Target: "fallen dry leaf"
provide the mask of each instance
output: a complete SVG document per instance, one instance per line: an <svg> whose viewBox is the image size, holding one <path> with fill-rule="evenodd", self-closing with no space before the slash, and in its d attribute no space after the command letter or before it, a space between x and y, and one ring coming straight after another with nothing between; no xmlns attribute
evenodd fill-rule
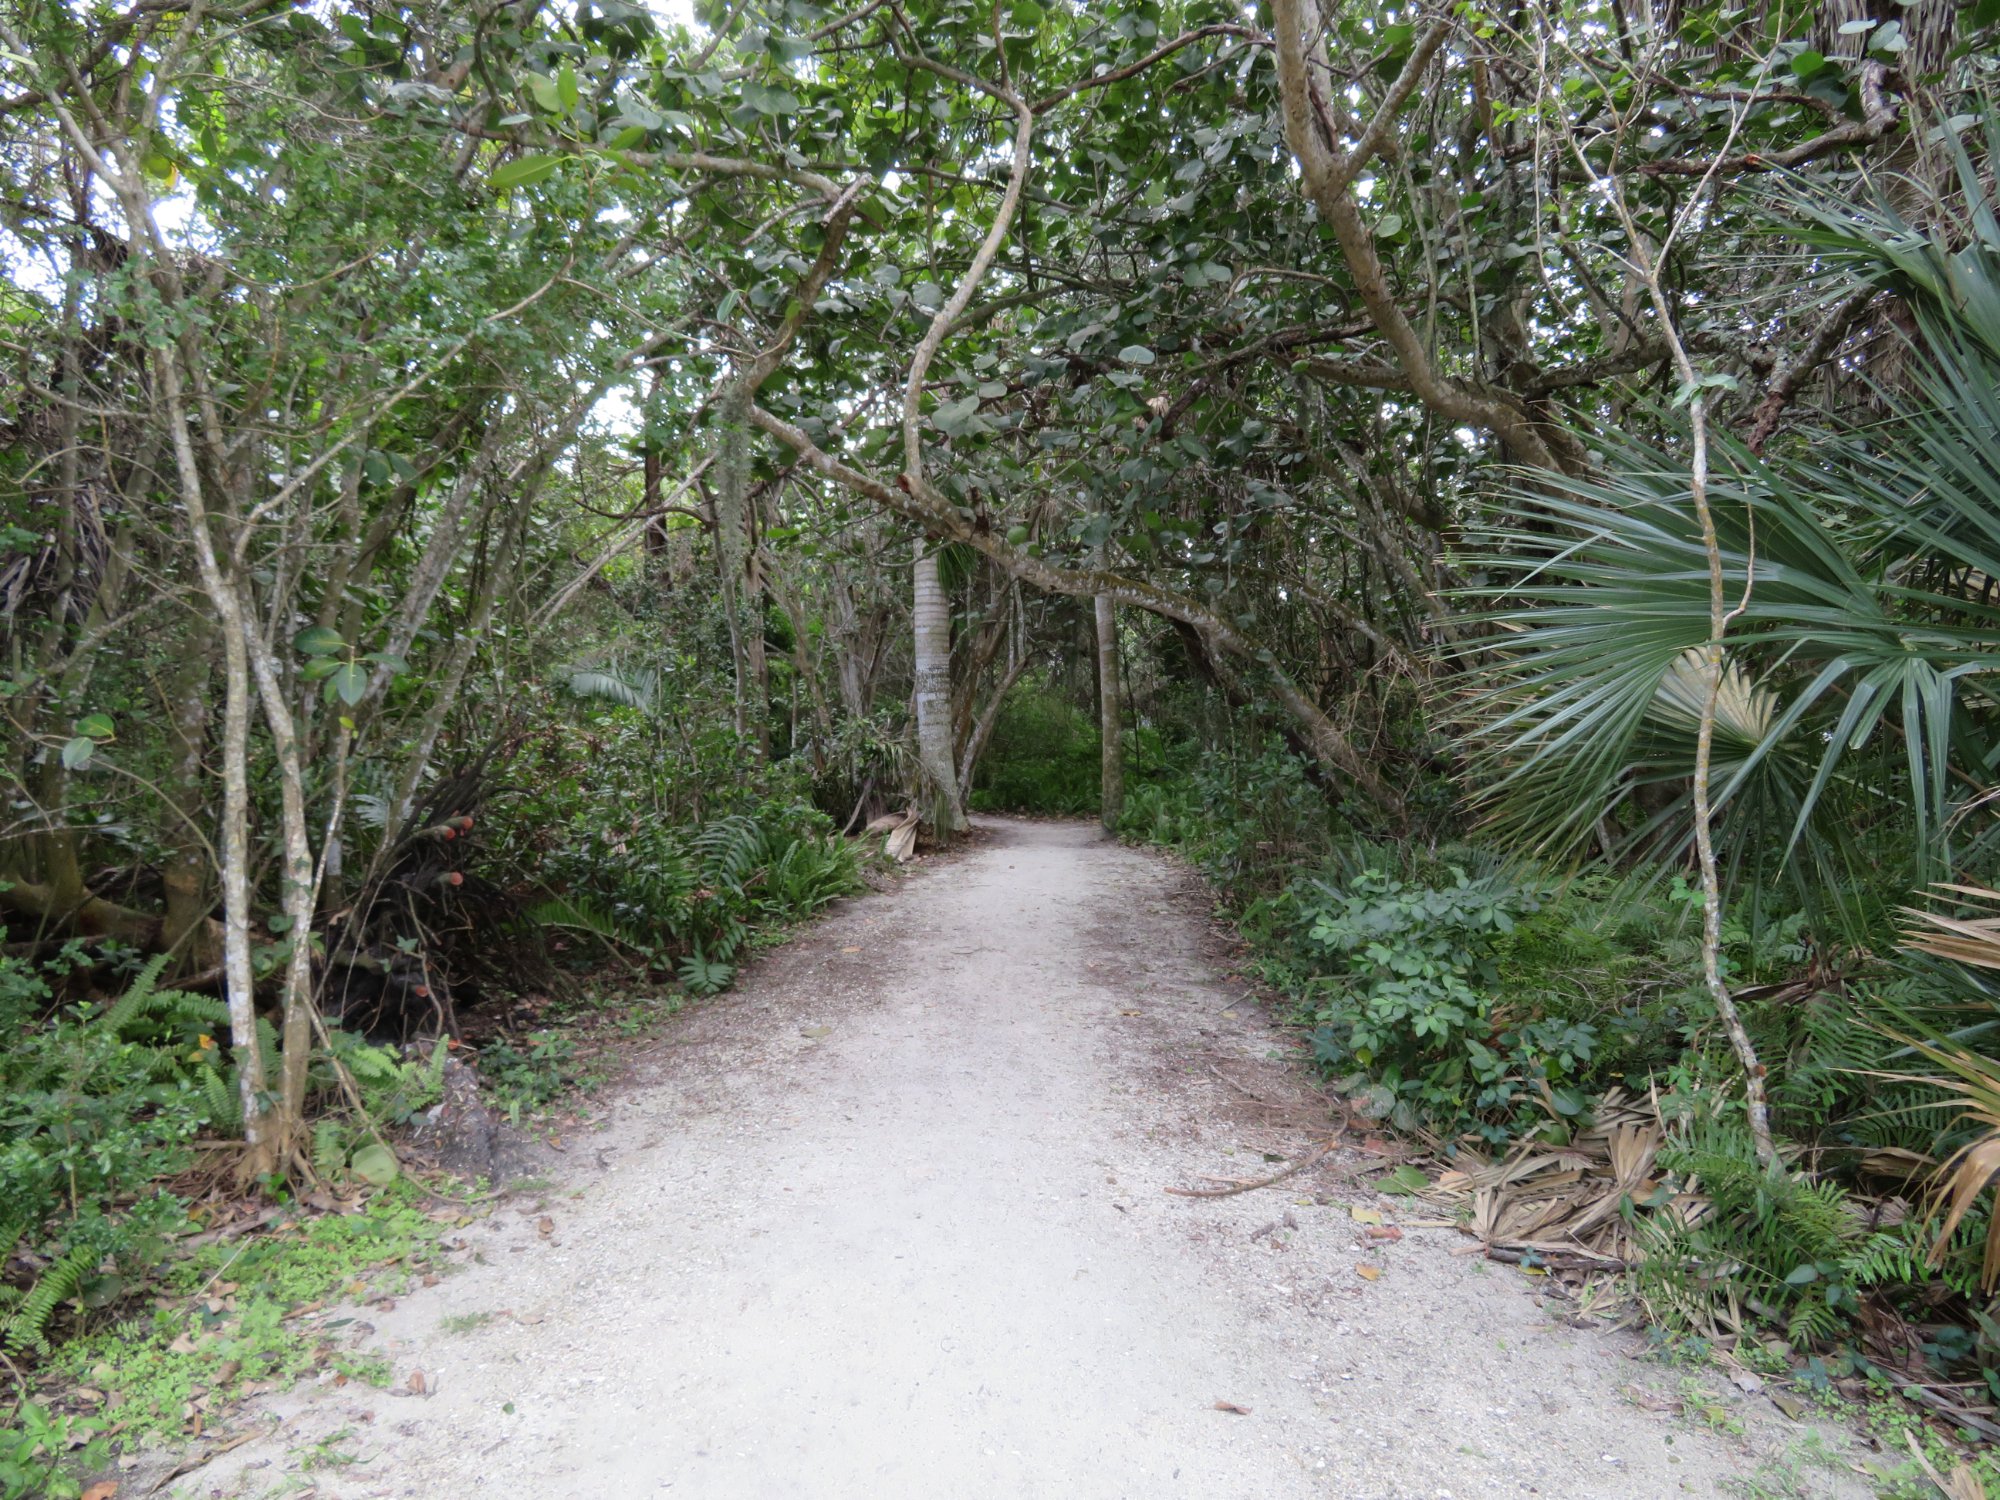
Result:
<svg viewBox="0 0 2000 1500"><path fill-rule="evenodd" d="M83 1492L80 1500L113 1500L119 1488L116 1481L104 1481L93 1485Z"/></svg>
<svg viewBox="0 0 2000 1500"><path fill-rule="evenodd" d="M1382 1274L1381 1267L1373 1265L1363 1264L1356 1267L1357 1274L1364 1279L1372 1282L1378 1280Z"/></svg>
<svg viewBox="0 0 2000 1500"><path fill-rule="evenodd" d="M1404 1237L1401 1227L1391 1225L1368 1226L1365 1231L1365 1236L1370 1242L1398 1242Z"/></svg>
<svg viewBox="0 0 2000 1500"><path fill-rule="evenodd" d="M1213 1404L1213 1409L1220 1411L1238 1415L1249 1416L1253 1410L1234 1402L1218 1399Z"/></svg>
<svg viewBox="0 0 2000 1500"><path fill-rule="evenodd" d="M541 1235L548 1236L553 1234L555 1226L552 1217L542 1216L537 1221L537 1229Z"/></svg>
<svg viewBox="0 0 2000 1500"><path fill-rule="evenodd" d="M843 946L840 951L843 953L857 953L863 950L859 945L853 945L851 946Z"/></svg>
<svg viewBox="0 0 2000 1500"><path fill-rule="evenodd" d="M425 1376L421 1370L413 1370L408 1379L407 1388L411 1393L420 1395L425 1393L427 1388Z"/></svg>
<svg viewBox="0 0 2000 1500"><path fill-rule="evenodd" d="M1351 1217L1354 1222L1365 1225L1383 1225L1384 1217L1380 1211L1358 1206L1350 1208Z"/></svg>

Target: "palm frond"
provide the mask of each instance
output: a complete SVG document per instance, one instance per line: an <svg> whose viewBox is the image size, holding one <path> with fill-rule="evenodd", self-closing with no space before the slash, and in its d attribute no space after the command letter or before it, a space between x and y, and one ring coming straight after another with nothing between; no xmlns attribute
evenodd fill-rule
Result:
<svg viewBox="0 0 2000 1500"><path fill-rule="evenodd" d="M628 672L598 668L569 668L565 673L564 686L572 696L589 701L608 702L650 713L657 699L659 683L658 673L651 670Z"/></svg>

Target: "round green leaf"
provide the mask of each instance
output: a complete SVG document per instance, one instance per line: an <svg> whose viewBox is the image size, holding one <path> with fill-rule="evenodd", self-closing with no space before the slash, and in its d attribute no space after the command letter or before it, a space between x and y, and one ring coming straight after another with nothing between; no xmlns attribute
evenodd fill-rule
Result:
<svg viewBox="0 0 2000 1500"><path fill-rule="evenodd" d="M362 1147L354 1153L350 1165L355 1174L375 1186L382 1187L391 1184L400 1175L400 1165L392 1150L379 1143L372 1143Z"/></svg>
<svg viewBox="0 0 2000 1500"><path fill-rule="evenodd" d="M1155 363L1157 357L1149 347L1138 345L1131 345L1120 349L1118 356L1119 360L1125 363L1143 366L1149 366Z"/></svg>

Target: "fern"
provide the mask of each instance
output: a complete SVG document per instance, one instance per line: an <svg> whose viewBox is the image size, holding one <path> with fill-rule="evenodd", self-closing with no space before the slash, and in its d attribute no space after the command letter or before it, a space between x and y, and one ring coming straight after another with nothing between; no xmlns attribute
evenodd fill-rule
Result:
<svg viewBox="0 0 2000 1500"><path fill-rule="evenodd" d="M589 701L607 702L651 713L657 700L659 681L658 673L650 670L628 673L605 669L572 668L567 671L565 686L572 696Z"/></svg>
<svg viewBox="0 0 2000 1500"><path fill-rule="evenodd" d="M695 835L692 844L705 885L741 888L767 859L765 832L754 819L741 815L734 815L710 822Z"/></svg>
<svg viewBox="0 0 2000 1500"><path fill-rule="evenodd" d="M1691 1226L1660 1217L1647 1226L1642 1282L1659 1313L1706 1331L1748 1312L1784 1328L1787 1337L1806 1346L1839 1336L1858 1303L1854 1288L1865 1283L1856 1271L1891 1268L1893 1258L1883 1245L1872 1242L1846 1191L1837 1184L1764 1167L1757 1160L1746 1129L1734 1121L1703 1120L1691 1125L1685 1137L1662 1148L1659 1166L1710 1200L1710 1213Z"/></svg>
<svg viewBox="0 0 2000 1500"><path fill-rule="evenodd" d="M315 1172L324 1178L333 1177L346 1166L350 1133L339 1121L323 1120L316 1125L313 1134L313 1162Z"/></svg>
<svg viewBox="0 0 2000 1500"><path fill-rule="evenodd" d="M633 924L594 902L579 897L554 897L526 907L524 915L539 925L586 932L606 942L628 948L642 954L650 954L656 945Z"/></svg>
<svg viewBox="0 0 2000 1500"><path fill-rule="evenodd" d="M683 959L678 972L683 984L690 993L703 996L717 994L728 988L734 978L734 968L726 963L710 961L698 953Z"/></svg>
<svg viewBox="0 0 2000 1500"><path fill-rule="evenodd" d="M234 1134L242 1129L242 1101L233 1068L226 1078L223 1068L208 1066L200 1069L199 1084L210 1127L220 1132Z"/></svg>
<svg viewBox="0 0 2000 1500"><path fill-rule="evenodd" d="M163 953L149 960L141 969L124 995L104 1014L102 1025L115 1035L120 1033L145 1010L156 992L156 986L170 955Z"/></svg>
<svg viewBox="0 0 2000 1500"><path fill-rule="evenodd" d="M170 956L161 954L148 961L134 978L129 988L102 1016L100 1024L106 1032L124 1039L135 1039L133 1033L142 1031L148 1038L182 1027L212 1031L226 1029L230 1018L226 1004L214 997L158 987L159 979ZM142 1029L140 1022L152 1023Z"/></svg>
<svg viewBox="0 0 2000 1500"><path fill-rule="evenodd" d="M45 1270L6 1323L0 1337L10 1354L21 1356L31 1352L46 1356L50 1349L46 1331L57 1310L63 1302L78 1295L84 1281L97 1267L101 1256L93 1246L76 1247Z"/></svg>

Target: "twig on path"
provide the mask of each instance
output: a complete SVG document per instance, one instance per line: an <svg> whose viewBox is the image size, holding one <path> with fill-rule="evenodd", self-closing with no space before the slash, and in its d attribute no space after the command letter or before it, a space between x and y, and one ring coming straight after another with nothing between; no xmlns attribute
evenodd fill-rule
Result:
<svg viewBox="0 0 2000 1500"><path fill-rule="evenodd" d="M158 1495L177 1479L206 1466L217 1458L257 1438L271 1436L284 1427L290 1419L283 1417L270 1427L251 1427L238 1434L180 1462L174 1469L159 1479L147 1493L151 1495Z"/></svg>
<svg viewBox="0 0 2000 1500"><path fill-rule="evenodd" d="M1271 1186L1288 1179L1318 1164L1336 1149L1339 1137L1337 1132L1335 1136L1328 1139L1317 1153L1290 1166L1276 1174L1262 1179L1235 1182L1230 1186L1212 1189L1188 1188L1171 1185L1165 1186L1164 1191L1172 1195L1199 1198L1221 1198Z"/></svg>

